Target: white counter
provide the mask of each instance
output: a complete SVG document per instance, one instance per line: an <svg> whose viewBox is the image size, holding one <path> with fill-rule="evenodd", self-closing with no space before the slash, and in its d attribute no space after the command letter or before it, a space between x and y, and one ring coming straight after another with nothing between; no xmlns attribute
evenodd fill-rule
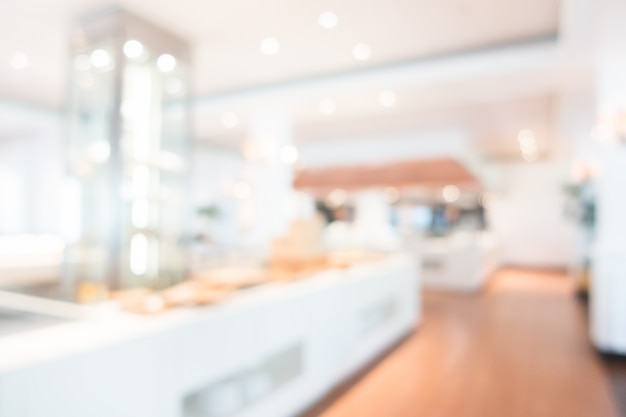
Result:
<svg viewBox="0 0 626 417"><path fill-rule="evenodd" d="M477 291L483 288L489 278L495 271L499 264L497 252L497 243L492 235L488 233L479 233L459 232L448 237L436 237L425 239L422 253L423 285L428 288L467 292Z"/></svg>
<svg viewBox="0 0 626 417"><path fill-rule="evenodd" d="M343 271L329 271L296 283L269 285L250 290L218 306L169 312L155 317L140 317L119 313L0 338L0 417L216 417L220 416L267 417L293 416L307 408L327 392L414 328L420 309L417 266L409 257L397 255L384 261L362 265Z"/></svg>

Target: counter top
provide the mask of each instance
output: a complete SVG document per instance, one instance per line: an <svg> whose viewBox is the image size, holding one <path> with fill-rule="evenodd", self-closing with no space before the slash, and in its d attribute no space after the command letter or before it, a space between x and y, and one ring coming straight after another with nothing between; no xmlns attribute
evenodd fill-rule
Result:
<svg viewBox="0 0 626 417"><path fill-rule="evenodd" d="M367 262L344 270L328 270L298 281L286 283L282 282L270 283L240 291L228 299L216 305L174 309L152 316L143 316L120 311L111 304L106 303L97 308L85 307L87 317L30 331L0 337L0 373L28 366L135 339L193 323L202 320L224 317L234 311L253 307L260 304L274 302L279 299L287 297L294 297L333 286L340 282L348 283L358 279L361 275L396 264L400 264L406 260L405 255L395 255L383 260ZM0 307L3 299L0 293Z"/></svg>
<svg viewBox="0 0 626 417"><path fill-rule="evenodd" d="M0 338L0 415L15 417L184 417L236 415L240 417L291 417L303 411L414 328L420 312L417 262L410 256L399 255L338 270L329 270L295 282L269 284L248 289L214 306L175 309L153 316L140 316L113 310L105 305L88 313L84 319ZM55 304L59 312L69 317L75 311Z"/></svg>

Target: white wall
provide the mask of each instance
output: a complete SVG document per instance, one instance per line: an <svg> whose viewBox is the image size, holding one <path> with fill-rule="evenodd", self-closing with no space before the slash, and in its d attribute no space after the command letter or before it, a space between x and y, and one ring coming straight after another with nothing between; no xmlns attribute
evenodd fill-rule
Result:
<svg viewBox="0 0 626 417"><path fill-rule="evenodd" d="M59 221L63 200L61 194L64 171L64 163L61 139L57 131L49 134L23 134L0 138L0 194L2 198L0 210L0 234L33 233L55 233L59 231Z"/></svg>
<svg viewBox="0 0 626 417"><path fill-rule="evenodd" d="M489 222L501 245L500 253L502 264L525 267L566 267L570 264L575 248L574 224L564 215L565 199L564 185L569 181L570 166L567 159L529 163L500 164L495 167L502 175L503 187L489 195Z"/></svg>

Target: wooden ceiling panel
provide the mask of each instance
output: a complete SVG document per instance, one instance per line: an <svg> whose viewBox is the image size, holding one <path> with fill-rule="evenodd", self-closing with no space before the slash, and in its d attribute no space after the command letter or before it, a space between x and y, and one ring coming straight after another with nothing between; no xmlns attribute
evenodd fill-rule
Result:
<svg viewBox="0 0 626 417"><path fill-rule="evenodd" d="M305 190L313 190L341 188L350 190L391 186L398 187L439 187L452 184L462 187L479 187L480 183L470 171L455 159L451 158L434 159L400 162L377 165L350 166L314 169L307 169L300 171L296 174L294 185L296 189Z"/></svg>

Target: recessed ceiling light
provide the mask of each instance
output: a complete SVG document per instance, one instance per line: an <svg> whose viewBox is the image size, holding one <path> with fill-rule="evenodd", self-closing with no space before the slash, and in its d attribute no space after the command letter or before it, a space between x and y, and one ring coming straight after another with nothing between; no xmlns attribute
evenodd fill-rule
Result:
<svg viewBox="0 0 626 417"><path fill-rule="evenodd" d="M29 63L28 58L25 53L21 52L16 52L13 56L10 62L11 67L17 70L25 68L28 64Z"/></svg>
<svg viewBox="0 0 626 417"><path fill-rule="evenodd" d="M176 66L176 61L175 57L169 54L164 54L160 56L159 56L157 60L157 66L160 71L165 72L170 72L174 70Z"/></svg>
<svg viewBox="0 0 626 417"><path fill-rule="evenodd" d="M326 29L331 29L337 26L338 22L338 18L336 14L331 11L326 11L320 15L318 22L319 22L320 26Z"/></svg>
<svg viewBox="0 0 626 417"><path fill-rule="evenodd" d="M131 59L135 59L140 57L143 53L144 49L143 45L137 40L130 40L125 43L123 47L123 51L126 56Z"/></svg>
<svg viewBox="0 0 626 417"><path fill-rule="evenodd" d="M229 113L224 113L221 117L221 121L224 128L229 129L235 128L238 124L239 121L237 115L231 112L227 112Z"/></svg>
<svg viewBox="0 0 626 417"><path fill-rule="evenodd" d="M320 100L318 107L319 112L324 115L331 115L336 112L337 105L336 103L333 99L327 98Z"/></svg>
<svg viewBox="0 0 626 417"><path fill-rule="evenodd" d="M358 43L353 47L352 52L353 55L355 59L359 60L364 61L369 59L371 55L371 51L370 46L364 43Z"/></svg>
<svg viewBox="0 0 626 417"><path fill-rule="evenodd" d="M100 69L104 68L110 65L111 61L110 54L106 51L102 49L95 49L90 55L90 59L93 66Z"/></svg>
<svg viewBox="0 0 626 417"><path fill-rule="evenodd" d="M384 90L380 93L379 98L379 102L382 106L387 107L394 107L397 101L397 94L392 90Z"/></svg>
<svg viewBox="0 0 626 417"><path fill-rule="evenodd" d="M277 39L271 37L264 39L261 43L260 48L262 53L266 55L274 55L279 52L280 48L280 44Z"/></svg>

